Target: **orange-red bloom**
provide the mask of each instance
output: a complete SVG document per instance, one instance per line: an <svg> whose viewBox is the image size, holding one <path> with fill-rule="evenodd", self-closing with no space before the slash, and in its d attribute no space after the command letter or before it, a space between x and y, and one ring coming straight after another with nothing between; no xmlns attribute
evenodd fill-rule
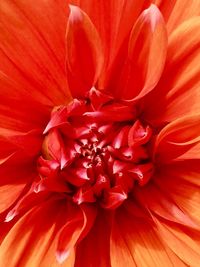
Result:
<svg viewBox="0 0 200 267"><path fill-rule="evenodd" d="M19 267L122 267L189 266L198 267L200 260L200 150L200 66L200 0L187 1L183 0L129 0L125 1L117 0L100 1L84 0L34 0L1 0L0 5L0 175L0 217L1 221L0 236L1 241L0 260L2 266Z"/></svg>

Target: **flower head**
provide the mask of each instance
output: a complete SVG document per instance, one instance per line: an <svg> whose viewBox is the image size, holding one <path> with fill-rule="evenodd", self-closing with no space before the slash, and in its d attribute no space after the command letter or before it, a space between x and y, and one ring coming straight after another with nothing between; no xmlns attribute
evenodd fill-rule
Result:
<svg viewBox="0 0 200 267"><path fill-rule="evenodd" d="M45 267L50 266L101 267L142 266L188 266L197 267L200 260L199 248L200 232L199 208L200 204L199 185L200 117L199 100L200 16L200 4L198 0L188 2L184 0L162 1L145 0L141 1L68 1L38 0L34 1L4 0L0 5L0 131L0 173L1 177L0 194L1 241L0 260L5 266Z"/></svg>

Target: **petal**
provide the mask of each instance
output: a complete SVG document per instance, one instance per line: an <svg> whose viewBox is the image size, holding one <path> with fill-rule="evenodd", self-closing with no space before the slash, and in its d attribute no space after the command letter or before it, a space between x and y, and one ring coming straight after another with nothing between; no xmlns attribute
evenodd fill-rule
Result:
<svg viewBox="0 0 200 267"><path fill-rule="evenodd" d="M199 245L200 247L199 239L197 243L197 241L189 236L183 231L173 226L170 226L160 221L156 218L154 218L155 223L156 223L159 235L169 248L182 260L189 266L198 267L200 260Z"/></svg>
<svg viewBox="0 0 200 267"><path fill-rule="evenodd" d="M29 90L21 84L17 83L13 78L9 78L7 75L0 71L0 88L1 86L0 95L1 102L0 105L0 127L22 131L29 131L35 128L43 128L49 117L49 111L50 113L49 107L45 106L41 103L40 104L41 99L39 98L37 99L34 94L30 94Z"/></svg>
<svg viewBox="0 0 200 267"><path fill-rule="evenodd" d="M0 185L0 197L1 201L0 208L0 213L3 212L9 208L18 198L33 178L35 175L32 159L27 160L25 155L24 157L21 152L20 155L16 152L12 157L8 157L6 161L2 162L0 165L0 178L1 176Z"/></svg>
<svg viewBox="0 0 200 267"><path fill-rule="evenodd" d="M36 156L39 152L41 150L42 140L42 135L40 129L34 129L28 132L23 132L7 129L1 128L0 126L0 135L2 138L2 146L6 146L7 141L9 144L10 145L14 145L13 150L18 151L20 150L28 156Z"/></svg>
<svg viewBox="0 0 200 267"><path fill-rule="evenodd" d="M134 194L139 203L148 210L149 210L153 213L155 213L161 217L172 222L175 222L193 229L199 229L199 225L194 222L190 216L186 213L182 211L182 210L177 204L170 196L170 193L168 193L168 190L162 191L160 187L158 189L155 185L155 184L151 184L140 190L141 189L135 190ZM158 176L157 180L159 180L160 176ZM164 181L163 183L163 187L165 185Z"/></svg>
<svg viewBox="0 0 200 267"><path fill-rule="evenodd" d="M158 9L155 5L152 5L142 13L136 22L133 28L130 36L129 45L128 56L127 60L124 65L123 69L118 79L116 79L116 84L111 86L116 89L114 92L117 97L121 97L128 100L133 99L137 99L142 97L148 93L155 87L159 80L163 70L166 56L167 46L167 34L164 21L162 15Z"/></svg>
<svg viewBox="0 0 200 267"><path fill-rule="evenodd" d="M94 224L88 235L83 239L77 247L76 254L76 258L75 267L91 266L100 267L111 267L110 263L109 250L110 228L110 219L108 215L105 211L101 210L98 210L98 215Z"/></svg>
<svg viewBox="0 0 200 267"><path fill-rule="evenodd" d="M166 0L154 0L155 4L157 4L163 15L167 25L168 32L170 33L179 26L182 22L187 20L195 16L200 15L200 2L197 0L190 1L184 0L172 0L169 2L164 1Z"/></svg>
<svg viewBox="0 0 200 267"><path fill-rule="evenodd" d="M89 91L97 81L101 72L103 64L103 58L101 45L100 38L97 31L95 27L87 15L79 8L75 6L70 5L70 13L68 21L66 36L66 55L68 74L68 80L69 84L73 97L84 97L85 93Z"/></svg>
<svg viewBox="0 0 200 267"><path fill-rule="evenodd" d="M195 159L199 159L200 144L200 138L199 134L200 130L200 115L195 115L193 116L189 116L178 119L164 127L158 135L156 139L154 148L155 152L155 160L159 162L169 162L173 160Z"/></svg>
<svg viewBox="0 0 200 267"><path fill-rule="evenodd" d="M70 97L65 76L65 45L64 40L67 17L67 5L59 1L53 1L37 0L34 4L31 0L25 1L5 1L0 4L0 68L3 72L25 88L29 98L34 98L47 105L57 105L68 101Z"/></svg>
<svg viewBox="0 0 200 267"><path fill-rule="evenodd" d="M200 225L200 192L199 194L200 181L199 177L200 169L199 161L193 160L189 160L182 162L175 162L177 163L167 165L166 168L161 168L159 176L154 178L154 181L161 191L163 195L168 195L173 201L182 211L185 214L189 217L199 225Z"/></svg>
<svg viewBox="0 0 200 267"><path fill-rule="evenodd" d="M109 69L118 53L121 46L124 41L130 33L130 31L134 23L141 12L150 5L151 0L143 0L139 1L131 0L127 1L121 0L113 0L107 1L101 0L94 2L90 0L72 0L69 2L81 7L91 19L98 31L100 35L102 42L103 46L103 50L105 57L105 66L104 75L107 76L107 69Z"/></svg>
<svg viewBox="0 0 200 267"><path fill-rule="evenodd" d="M124 237L123 233L121 233L121 229L117 223L118 222L114 222L112 228L110 245L111 265L111 266L116 267L127 266L127 267L131 266L134 267L136 266L134 258L132 255Z"/></svg>
<svg viewBox="0 0 200 267"><path fill-rule="evenodd" d="M25 184L19 184L15 185L9 184L7 185L1 185L0 188L0 196L1 200L0 205L0 213L8 209L17 199L23 191L24 187L25 189Z"/></svg>
<svg viewBox="0 0 200 267"><path fill-rule="evenodd" d="M73 207L73 210L69 211L69 217L66 224L63 227L60 231L58 241L57 249L56 253L57 259L59 263L63 263L67 258L71 256L71 252L73 255L73 253L78 241L89 232L91 228L96 217L96 209L91 209L91 207L84 207L84 206L80 209L76 207Z"/></svg>
<svg viewBox="0 0 200 267"><path fill-rule="evenodd" d="M165 69L159 83L153 92L148 96L144 104L145 108L143 112L145 120L151 121L152 124L156 125L160 125L166 122L172 121L182 116L200 113L200 107L199 103L200 99L200 89L199 91L200 82L199 78L200 74L199 62L200 58L200 42L199 38L200 32L200 17L196 17L187 21L179 26L170 37ZM155 99L160 99L155 103Z"/></svg>
<svg viewBox="0 0 200 267"><path fill-rule="evenodd" d="M143 220L139 220L123 209L119 209L113 222L113 226L112 228L114 231L111 236L111 247L111 261L111 263L113 258L114 267L119 267L123 265L118 264L118 261L114 259L119 255L119 263L121 262L124 265L122 261L124 256L126 256L126 262L128 267L135 266L147 267L152 266L164 266L168 267L170 266L174 266L169 257L164 246L152 225ZM132 256L132 261L130 260Z"/></svg>
<svg viewBox="0 0 200 267"><path fill-rule="evenodd" d="M55 251L56 239L56 235L63 224L66 217L66 203L61 200L50 199L39 206L34 207L19 220L11 229L1 244L0 257L1 262L4 266L8 265L12 267L18 266L22 266L26 267L31 266L42 266L40 267L50 266L54 267L59 266L71 266L73 258L68 261L70 262L65 262L65 265L61 265L56 262Z"/></svg>

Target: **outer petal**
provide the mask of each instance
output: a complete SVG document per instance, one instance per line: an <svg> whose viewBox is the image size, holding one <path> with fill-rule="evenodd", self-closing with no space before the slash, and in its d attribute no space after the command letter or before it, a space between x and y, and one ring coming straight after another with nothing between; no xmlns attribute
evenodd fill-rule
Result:
<svg viewBox="0 0 200 267"><path fill-rule="evenodd" d="M199 247L200 249L199 234L195 233L193 233L192 238L189 236L183 231L177 228L173 225L169 225L158 219L154 218L155 223L156 223L159 235L169 248L182 260L188 265L190 266L197 267L199 266L200 258Z"/></svg>
<svg viewBox="0 0 200 267"><path fill-rule="evenodd" d="M199 192L200 184L199 174L200 172L200 160L189 160L182 162L178 162L164 166L162 167L158 176L154 178L154 181L158 187L159 190L161 190L163 195L166 195L173 200L173 203L176 203L183 212L184 213L195 221L200 226L200 190Z"/></svg>
<svg viewBox="0 0 200 267"><path fill-rule="evenodd" d="M141 206L145 207L148 210L171 222L179 223L179 224L183 226L183 225L193 229L199 229L199 225L186 213L182 211L182 210L179 206L172 198L169 192L168 194L166 189L163 193L162 188L157 188L156 184L151 184L141 190L135 190L134 194L137 200L140 202ZM163 182L163 187L166 186L165 181L160 181L161 183ZM159 180L160 176L158 176L157 180Z"/></svg>
<svg viewBox="0 0 200 267"><path fill-rule="evenodd" d="M32 163L33 159L27 159L27 155L22 155L21 151L20 153L16 152L16 153L12 154L8 157L3 159L5 160L0 165L0 178L1 176L0 185L0 213L8 209L18 198L28 184L32 181L33 177L35 177L35 173L34 168Z"/></svg>
<svg viewBox="0 0 200 267"><path fill-rule="evenodd" d="M57 262L55 257L56 235L63 224L66 218L66 203L60 200L50 199L42 204L38 207L33 208L18 221L15 225L9 232L5 238L1 245L0 256L1 264L5 266L7 265L15 267L17 266L32 267L39 266L43 267L50 266L54 267L59 266L73 266L73 259L70 258L69 261L62 265Z"/></svg>
<svg viewBox="0 0 200 267"><path fill-rule="evenodd" d="M118 53L125 39L127 38L134 23L141 12L150 5L151 1L149 0L143 0L139 1L131 0L128 1L124 0L108 0L110 1L99 0L94 2L93 0L70 0L70 2L81 7L88 15L91 19L98 31L100 35L101 39L103 43L103 48L105 59L106 71L112 64L114 59ZM108 75L105 72L104 75Z"/></svg>
<svg viewBox="0 0 200 267"><path fill-rule="evenodd" d="M26 88L27 94L27 98L33 98L47 105L54 105L62 103L69 100L70 95L68 89L65 76L65 53L64 40L67 16L67 7L63 1L47 1L43 0L31 1L13 0L15 1L1 1L0 6L0 68L6 75L14 80L24 88ZM17 86L16 91L21 90Z"/></svg>
<svg viewBox="0 0 200 267"><path fill-rule="evenodd" d="M100 267L111 267L110 262L109 248L110 230L110 219L107 213L104 211L99 210L98 215L94 224L93 227L89 233L81 242L78 246L76 252L76 258L75 267L91 266Z"/></svg>
<svg viewBox="0 0 200 267"><path fill-rule="evenodd" d="M43 128L48 120L49 114L49 108L45 106L40 103L41 99L40 98L36 99L34 92L31 95L29 90L22 84L18 83L0 71L0 97L1 101L0 106L0 127L7 129L11 129L13 130L22 132L29 131L36 128ZM0 133L2 136L2 130ZM37 115L40 114L40 116Z"/></svg>
<svg viewBox="0 0 200 267"><path fill-rule="evenodd" d="M178 26L184 21L189 19L197 15L200 15L200 2L197 0L193 0L189 1L185 0L172 0L168 1L162 0L154 0L153 2L158 6L162 13L167 24L167 28L169 33L173 32L174 29Z"/></svg>
<svg viewBox="0 0 200 267"><path fill-rule="evenodd" d="M165 266L167 267L174 266L165 248L159 237L156 233L156 229L153 228L152 225L143 220L139 220L123 209L117 211L115 219L113 223L111 239L112 240L111 245L111 263L113 260L113 267L120 267L125 256L127 257L125 262L127 267L138 266L144 267L157 266ZM118 256L119 254L119 262L115 260Z"/></svg>
<svg viewBox="0 0 200 267"><path fill-rule="evenodd" d="M87 91L88 92L91 87L95 85L100 74L103 66L103 58L101 45L99 36L94 26L87 15L79 8L75 6L70 6L71 13L70 13L68 21L66 37L67 66L68 72L68 80L71 92L74 97L83 97Z"/></svg>
<svg viewBox="0 0 200 267"><path fill-rule="evenodd" d="M165 163L174 160L195 159L199 159L200 145L200 134L199 136L200 128L200 115L195 115L193 116L184 117L173 122L164 127L157 137L155 143L155 160L159 162Z"/></svg>
<svg viewBox="0 0 200 267"><path fill-rule="evenodd" d="M129 43L128 58L118 78L116 79L117 75L114 79L114 84L109 85L113 88L113 93L118 97L125 99L137 99L142 97L153 89L158 82L162 73L164 66L166 56L167 46L167 34L164 22L162 15L158 9L155 5L152 5L142 13L136 22L132 30L130 37Z"/></svg>
<svg viewBox="0 0 200 267"><path fill-rule="evenodd" d="M0 127L0 137L2 137L2 140L0 138L0 143L2 142L2 147L8 146L12 147L12 152L15 151L20 151L27 155L28 156L33 156L33 157L37 155L41 149L42 141L42 134L40 130L38 129L34 129L30 131L26 132L22 132L8 129L5 129Z"/></svg>
<svg viewBox="0 0 200 267"><path fill-rule="evenodd" d="M200 92L199 88L200 84L200 69L199 65L200 57L200 41L199 37L200 33L200 18L197 17L185 22L176 29L170 37L165 69L161 79L155 90L147 97L144 103L144 119L152 122L151 123L160 125L163 123L171 121L182 116L199 113L200 111ZM155 99L159 99L155 106Z"/></svg>
<svg viewBox="0 0 200 267"><path fill-rule="evenodd" d="M92 227L95 219L96 217L96 210L94 207L86 206L82 206L81 208L77 207L72 207L72 209L68 211L68 218L67 222L59 232L58 245L56 253L57 259L59 263L62 263L72 255L73 255L78 242L80 242L81 238L85 237L88 233Z"/></svg>
<svg viewBox="0 0 200 267"><path fill-rule="evenodd" d="M110 246L111 262L111 266L116 267L120 267L124 265L124 266L131 267L129 266L135 267L137 266L131 252L130 251L129 247L124 239L124 236L122 232L121 234L121 230L117 223L118 222L114 222L112 227L111 240Z"/></svg>

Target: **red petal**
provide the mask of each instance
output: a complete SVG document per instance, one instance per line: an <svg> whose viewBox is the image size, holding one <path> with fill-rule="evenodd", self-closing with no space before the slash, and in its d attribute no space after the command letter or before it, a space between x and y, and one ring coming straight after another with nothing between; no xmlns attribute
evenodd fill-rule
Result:
<svg viewBox="0 0 200 267"><path fill-rule="evenodd" d="M20 87L16 88L17 92L20 88L27 93L26 99L33 98L47 105L54 105L62 103L64 99L69 100L70 96L65 77L65 47L64 40L67 18L67 5L60 1L56 2L52 2L41 0L37 0L33 3L31 0L25 1L14 1L2 3L0 7L0 63L0 68L7 76L12 78Z"/></svg>
<svg viewBox="0 0 200 267"><path fill-rule="evenodd" d="M86 14L79 8L75 6L70 5L70 10L71 12L69 17L68 22L66 37L67 60L68 78L69 85L72 93L73 97L83 97L91 88L97 81L102 70L103 62L102 48L101 47L100 39L94 25Z"/></svg>
<svg viewBox="0 0 200 267"><path fill-rule="evenodd" d="M20 132L13 130L6 129L0 128L1 136L5 136L5 141L4 142L8 141L9 143L14 145L15 146L15 150L19 150L29 156L35 156L37 155L41 148L42 140L42 135L40 129L34 129L30 131L26 132Z"/></svg>
<svg viewBox="0 0 200 267"><path fill-rule="evenodd" d="M105 191L105 195L103 201L101 202L101 206L106 209L115 209L119 206L127 199L127 195L124 191L120 185L118 186L116 186L110 189Z"/></svg>
<svg viewBox="0 0 200 267"><path fill-rule="evenodd" d="M71 159L67 154L66 156L64 144L59 132L55 129L56 130L52 130L46 137L44 145L43 143L45 154L46 152L47 157L49 157L53 159L58 161L60 165L60 167L62 170Z"/></svg>
<svg viewBox="0 0 200 267"><path fill-rule="evenodd" d="M105 57L105 67L102 77L102 82L100 86L102 89L104 86L104 76L108 77L107 69L111 66L118 53L120 48L125 40L129 34L132 27L137 18L142 11L150 5L151 0L142 0L138 1L132 0L126 1L116 0L112 0L106 1L102 0L96 1L94 6L93 1L89 0L71 0L70 2L75 5L79 5L88 15L91 19L98 31L100 35L103 45L103 50Z"/></svg>
<svg viewBox="0 0 200 267"><path fill-rule="evenodd" d="M0 185L0 199L1 197L0 213L10 208L11 205L15 203L15 202L24 190L26 187L32 180L35 175L32 160L32 158L27 159L26 155L24 155L21 153L16 152L16 153L9 157L0 164L0 178L1 176Z"/></svg>
<svg viewBox="0 0 200 267"><path fill-rule="evenodd" d="M86 237L78 244L76 252L76 258L75 267L86 267L92 266L99 267L111 267L110 264L109 248L110 232L110 219L108 215L105 211L99 210L98 211L98 215L92 228Z"/></svg>
<svg viewBox="0 0 200 267"><path fill-rule="evenodd" d="M151 136L152 132L151 128L148 125L145 129L142 125L138 119L137 121L135 121L129 132L128 137L128 142L129 146L137 145L141 145L147 143L149 140Z"/></svg>
<svg viewBox="0 0 200 267"><path fill-rule="evenodd" d="M159 80L163 70L165 62L167 47L167 34L164 22L162 15L158 9L155 5L152 5L142 13L136 22L132 30L129 42L128 58L124 65L121 75L117 81L115 90L115 94L119 97L130 100L131 99L137 99L142 97L151 91L155 87Z"/></svg>
<svg viewBox="0 0 200 267"><path fill-rule="evenodd" d="M92 227L94 220L96 217L96 213L94 209L90 210L92 209L83 206L81 209L80 209L76 207L72 208L68 215L69 217L67 223L64 225L59 234L58 244L57 249L56 255L59 262L60 263L64 262L70 255L74 250L76 246L78 241L89 232L91 227Z"/></svg>
<svg viewBox="0 0 200 267"><path fill-rule="evenodd" d="M0 88L1 86L0 95L1 102L0 105L0 127L7 129L11 129L17 131L25 132L37 128L43 128L45 124L48 119L49 113L49 108L40 103L41 98L35 98L34 94L30 94L27 88L23 84L19 84L15 81L4 74L0 72ZM40 116L37 115L40 114Z"/></svg>

